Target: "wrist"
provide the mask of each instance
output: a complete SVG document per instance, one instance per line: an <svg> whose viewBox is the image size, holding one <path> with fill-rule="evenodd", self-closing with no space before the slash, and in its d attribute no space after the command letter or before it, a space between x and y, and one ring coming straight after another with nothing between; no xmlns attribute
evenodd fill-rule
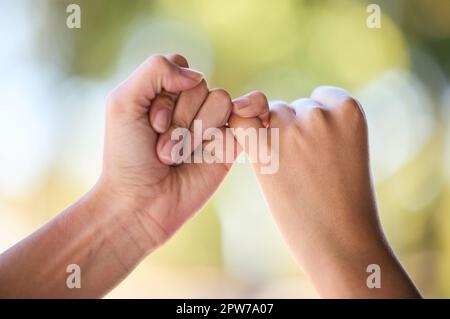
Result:
<svg viewBox="0 0 450 319"><path fill-rule="evenodd" d="M68 208L53 221L46 228L41 234L46 234L43 241L55 238L50 240L53 250L52 254L57 255L53 259L53 268L65 270L68 264L76 264L82 269L84 283L83 289L74 291L75 295L79 294L83 296L102 296L127 276L134 267L147 255L159 245L153 235L138 219L132 217L140 206L128 200L119 198L98 184L81 199ZM58 277L57 282L58 287L66 287L59 284L62 279Z"/></svg>
<svg viewBox="0 0 450 319"><path fill-rule="evenodd" d="M416 289L381 233L378 237L362 239L358 242L350 242L346 240L333 244L310 258L313 262L308 264L305 270L312 280L320 295L324 297L337 298L420 298L420 294ZM379 279L377 287L372 286L374 276Z"/></svg>
<svg viewBox="0 0 450 319"><path fill-rule="evenodd" d="M117 256L121 256L134 250L134 255L140 255L145 256L161 245L164 240L164 232L155 224L151 223L148 218L148 212L152 210L152 206L142 199L119 195L105 183L99 182L94 187L85 197L81 200L89 213L88 220L94 224L98 235L102 237L104 245L109 245L116 250Z"/></svg>

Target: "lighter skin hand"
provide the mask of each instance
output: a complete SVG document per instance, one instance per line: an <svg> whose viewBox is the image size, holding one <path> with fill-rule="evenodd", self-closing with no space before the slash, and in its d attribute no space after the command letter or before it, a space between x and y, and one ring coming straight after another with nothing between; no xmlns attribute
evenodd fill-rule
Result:
<svg viewBox="0 0 450 319"><path fill-rule="evenodd" d="M342 89L330 87L320 87L314 91L310 98L297 100L292 103L280 102L271 103L270 128L279 128L279 170L273 175L260 175L259 164L255 163L254 170L276 222L295 259L311 279L321 296L326 297L399 298L420 297L419 293L391 250L384 236L378 217L377 207L370 174L367 126L364 114L358 102ZM369 289L366 284L367 274L366 269L369 264L381 265L382 283L380 289ZM262 127L262 122L247 118L236 111L230 120L230 127ZM254 103L253 109L269 109L267 100L260 92L245 96ZM238 142L243 139L236 135Z"/></svg>

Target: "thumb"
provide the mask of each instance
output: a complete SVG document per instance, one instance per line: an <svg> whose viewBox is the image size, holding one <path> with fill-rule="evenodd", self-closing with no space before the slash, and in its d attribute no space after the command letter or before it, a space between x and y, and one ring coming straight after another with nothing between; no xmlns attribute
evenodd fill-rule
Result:
<svg viewBox="0 0 450 319"><path fill-rule="evenodd" d="M144 109L147 111L152 101L156 96L164 91L171 93L178 93L184 90L190 89L198 85L203 78L203 74L197 71L177 65L166 57L162 55L153 55L137 68L130 77L119 86L115 91L122 104L126 104L132 107L133 105L141 110Z"/></svg>

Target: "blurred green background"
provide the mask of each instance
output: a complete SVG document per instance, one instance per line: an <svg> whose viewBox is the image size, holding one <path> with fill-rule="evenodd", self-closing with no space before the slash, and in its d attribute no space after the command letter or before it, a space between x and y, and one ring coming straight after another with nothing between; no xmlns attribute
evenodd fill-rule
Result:
<svg viewBox="0 0 450 319"><path fill-rule="evenodd" d="M346 0L247 0L137 1L115 0L65 1L61 0L15 1L0 0L0 191L0 253L24 237L76 200L94 184L101 170L104 101L108 92L150 54L177 52L186 56L193 67L204 72L211 87L225 87L234 97L255 89L266 92L270 99L290 100L309 95L314 87L324 84L344 87L357 97L365 108L369 124L372 165L383 226L394 249L418 286L427 297L450 297L450 0L404 0L376 1L381 8L381 29L371 29L366 26L368 1ZM207 206L165 246L147 258L109 297L315 297L316 293L308 280L293 262L270 217L248 165L238 164ZM71 2L81 5L82 29L68 29L66 8Z"/></svg>

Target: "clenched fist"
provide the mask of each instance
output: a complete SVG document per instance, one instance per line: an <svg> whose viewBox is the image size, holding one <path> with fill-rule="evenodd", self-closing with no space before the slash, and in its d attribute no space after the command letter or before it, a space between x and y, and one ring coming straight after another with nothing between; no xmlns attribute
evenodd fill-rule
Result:
<svg viewBox="0 0 450 319"><path fill-rule="evenodd" d="M388 246L380 225L370 174L367 125L361 105L344 90L331 87L320 87L313 92L310 98L300 99L292 103L272 102L270 106L271 114L269 128L279 128L279 145L278 149L270 148L279 155L279 169L275 174L259 174L259 162L254 163L255 172L273 215L284 238L296 259L310 277L320 293L327 297L415 297L419 295ZM369 289L366 282L368 265L380 265L382 284L380 289ZM261 127L262 123L256 119L248 119L237 111L230 120L231 127ZM253 102L253 109L268 108L267 100L260 94L251 94L245 97ZM245 149L244 137L237 135L238 140ZM267 143L274 143L269 137Z"/></svg>
<svg viewBox="0 0 450 319"><path fill-rule="evenodd" d="M192 132L192 121L199 120L205 130L214 128L223 132L233 107L230 96L222 89L209 90L201 73L190 69L185 59L177 54L169 57L155 55L146 60L132 75L112 92L107 101L103 169L100 179L90 192L43 227L4 253L0 257L0 297L101 297L118 284L146 256L173 235L179 227L201 208L215 191L227 173L237 153L233 142L230 149L225 149L231 161L222 163L183 163L172 160L172 149L177 142L171 139L172 132L179 127ZM68 274L67 269L81 269L81 286L71 290L66 283ZM200 137L200 141L182 156L187 157L198 148L207 147ZM67 268L75 264L76 268Z"/></svg>
<svg viewBox="0 0 450 319"><path fill-rule="evenodd" d="M196 163L173 165L172 149L178 141L171 139L172 132L177 128L191 129L195 120L201 121L204 130L210 128L224 129L232 108L231 98L227 92L221 89L209 90L201 74L188 69L187 61L177 54L168 58L164 56L152 56L128 79L112 92L108 99L103 174L97 187L111 191L109 195L113 201L129 201L133 210L131 214L142 227L147 229L153 240L158 244L164 242L190 217L203 206L216 189L229 170L231 163L216 163L212 164ZM122 215L122 219L129 218Z"/></svg>

